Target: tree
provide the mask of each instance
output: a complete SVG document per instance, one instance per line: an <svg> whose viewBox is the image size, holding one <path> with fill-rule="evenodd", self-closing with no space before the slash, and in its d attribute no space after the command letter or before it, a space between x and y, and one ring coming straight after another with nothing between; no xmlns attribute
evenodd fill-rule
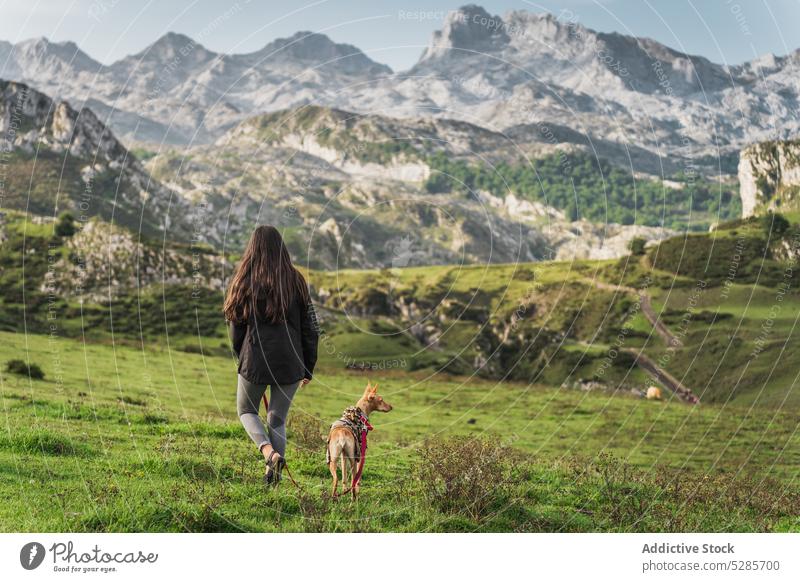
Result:
<svg viewBox="0 0 800 582"><path fill-rule="evenodd" d="M73 214L68 211L61 213L55 226L55 234L61 237L72 237L77 231Z"/></svg>
<svg viewBox="0 0 800 582"><path fill-rule="evenodd" d="M789 221L780 213L768 213L762 217L762 227L766 235L774 239L777 239L782 237L790 227Z"/></svg>
<svg viewBox="0 0 800 582"><path fill-rule="evenodd" d="M645 254L646 239L639 237L635 237L630 240L628 247L632 255L636 256L640 256Z"/></svg>

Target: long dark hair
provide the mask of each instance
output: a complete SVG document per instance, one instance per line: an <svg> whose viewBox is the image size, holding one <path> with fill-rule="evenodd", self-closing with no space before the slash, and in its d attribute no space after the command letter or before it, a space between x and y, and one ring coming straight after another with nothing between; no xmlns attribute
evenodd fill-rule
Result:
<svg viewBox="0 0 800 582"><path fill-rule="evenodd" d="M304 277L294 266L279 231L273 226L263 225L256 228L249 240L242 257L231 280L224 303L223 312L228 321L245 322L254 314L271 323L279 323L285 320L286 313L295 299L299 297L304 304L309 303L308 287Z"/></svg>

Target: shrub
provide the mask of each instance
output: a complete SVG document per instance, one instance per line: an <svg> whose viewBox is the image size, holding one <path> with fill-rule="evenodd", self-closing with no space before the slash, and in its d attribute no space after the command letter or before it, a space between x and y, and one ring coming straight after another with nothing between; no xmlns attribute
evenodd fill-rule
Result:
<svg viewBox="0 0 800 582"><path fill-rule="evenodd" d="M462 513L476 520L488 516L499 502L503 500L510 490L511 480L508 467L504 460L510 452L508 448L486 439L468 437L430 438L420 449L420 460L415 469L415 475L426 498L441 511L452 513Z"/></svg>
<svg viewBox="0 0 800 582"><path fill-rule="evenodd" d="M147 402L144 400L139 398L133 397L126 395L121 396L123 397L118 398L118 402L131 405L144 407L147 406Z"/></svg>
<svg viewBox="0 0 800 582"><path fill-rule="evenodd" d="M27 376L32 379L40 380L44 379L45 374L44 373L40 366L34 363L27 363L20 359L12 359L7 362L6 367L6 372Z"/></svg>
<svg viewBox="0 0 800 582"><path fill-rule="evenodd" d="M155 413L148 413L143 415L141 422L145 424L155 425L162 424L169 424L169 419L166 415Z"/></svg>
<svg viewBox="0 0 800 582"><path fill-rule="evenodd" d="M307 450L317 450L321 448L323 442L322 429L322 423L318 418L310 414L303 412L293 412L287 422L287 426L290 438L300 449Z"/></svg>
<svg viewBox="0 0 800 582"><path fill-rule="evenodd" d="M61 237L71 237L77 232L77 228L75 224L75 219L72 213L68 212L61 213L55 226L55 234Z"/></svg>
<svg viewBox="0 0 800 582"><path fill-rule="evenodd" d="M513 274L513 280L524 281L533 281L536 279L535 272L526 268L523 266L517 266Z"/></svg>
<svg viewBox="0 0 800 582"><path fill-rule="evenodd" d="M630 240L629 245L628 245L632 255L636 256L640 256L645 254L646 239L638 237L635 237Z"/></svg>
<svg viewBox="0 0 800 582"><path fill-rule="evenodd" d="M203 349L201 345L197 344L188 344L182 347L182 351L186 353L199 354L203 354Z"/></svg>
<svg viewBox="0 0 800 582"><path fill-rule="evenodd" d="M789 221L780 213L768 213L762 217L762 226L764 233L764 235L770 239L780 239L790 227Z"/></svg>
<svg viewBox="0 0 800 582"><path fill-rule="evenodd" d="M326 524L330 510L330 499L325 496L317 496L303 492L299 492L297 498L299 511L303 518L303 527L304 531L314 533L322 533L326 531Z"/></svg>
<svg viewBox="0 0 800 582"><path fill-rule="evenodd" d="M666 532L703 531L713 527L718 531L739 530L744 522L750 523L757 531L772 531L785 518L795 516L800 508L800 493L769 479L719 473L697 473L658 466L654 472L634 467L627 462L605 453L594 459L573 460L574 482L587 490L595 490L596 494L584 501L598 517L607 520L605 528L621 531L662 531Z"/></svg>

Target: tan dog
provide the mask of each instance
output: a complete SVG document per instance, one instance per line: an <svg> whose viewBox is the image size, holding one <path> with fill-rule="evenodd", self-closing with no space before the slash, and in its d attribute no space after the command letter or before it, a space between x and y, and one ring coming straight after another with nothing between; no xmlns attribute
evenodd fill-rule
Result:
<svg viewBox="0 0 800 582"><path fill-rule="evenodd" d="M328 452L329 468L333 479L332 496L336 497L339 481L337 473L337 463L341 460L341 478L346 494L348 485L352 483L356 469L356 452L358 445L351 429L348 425L336 426L342 421L337 421L331 429L328 439ZM373 385L368 382L364 392L356 406L367 419L373 411L386 412L391 411L393 407L388 403L377 393L378 385ZM357 483L352 489L352 495L355 500L359 487ZM361 451L362 456L365 451Z"/></svg>

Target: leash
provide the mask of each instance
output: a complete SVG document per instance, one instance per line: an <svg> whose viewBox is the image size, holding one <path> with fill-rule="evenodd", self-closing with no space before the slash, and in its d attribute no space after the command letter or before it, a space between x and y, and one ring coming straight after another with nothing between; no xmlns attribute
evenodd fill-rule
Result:
<svg viewBox="0 0 800 582"><path fill-rule="evenodd" d="M300 492L305 493L304 488L294 479L284 457L283 462L283 468L286 472L292 484L294 484ZM265 408L265 412L269 412L269 405L268 400L265 393L262 398Z"/></svg>
<svg viewBox="0 0 800 582"><path fill-rule="evenodd" d="M358 467L354 476L350 487L340 493L334 494L334 498L343 496L355 489L360 483L365 463L367 444L367 433L374 429L366 417L362 414L360 419L366 429L361 432L361 442L360 457Z"/></svg>

